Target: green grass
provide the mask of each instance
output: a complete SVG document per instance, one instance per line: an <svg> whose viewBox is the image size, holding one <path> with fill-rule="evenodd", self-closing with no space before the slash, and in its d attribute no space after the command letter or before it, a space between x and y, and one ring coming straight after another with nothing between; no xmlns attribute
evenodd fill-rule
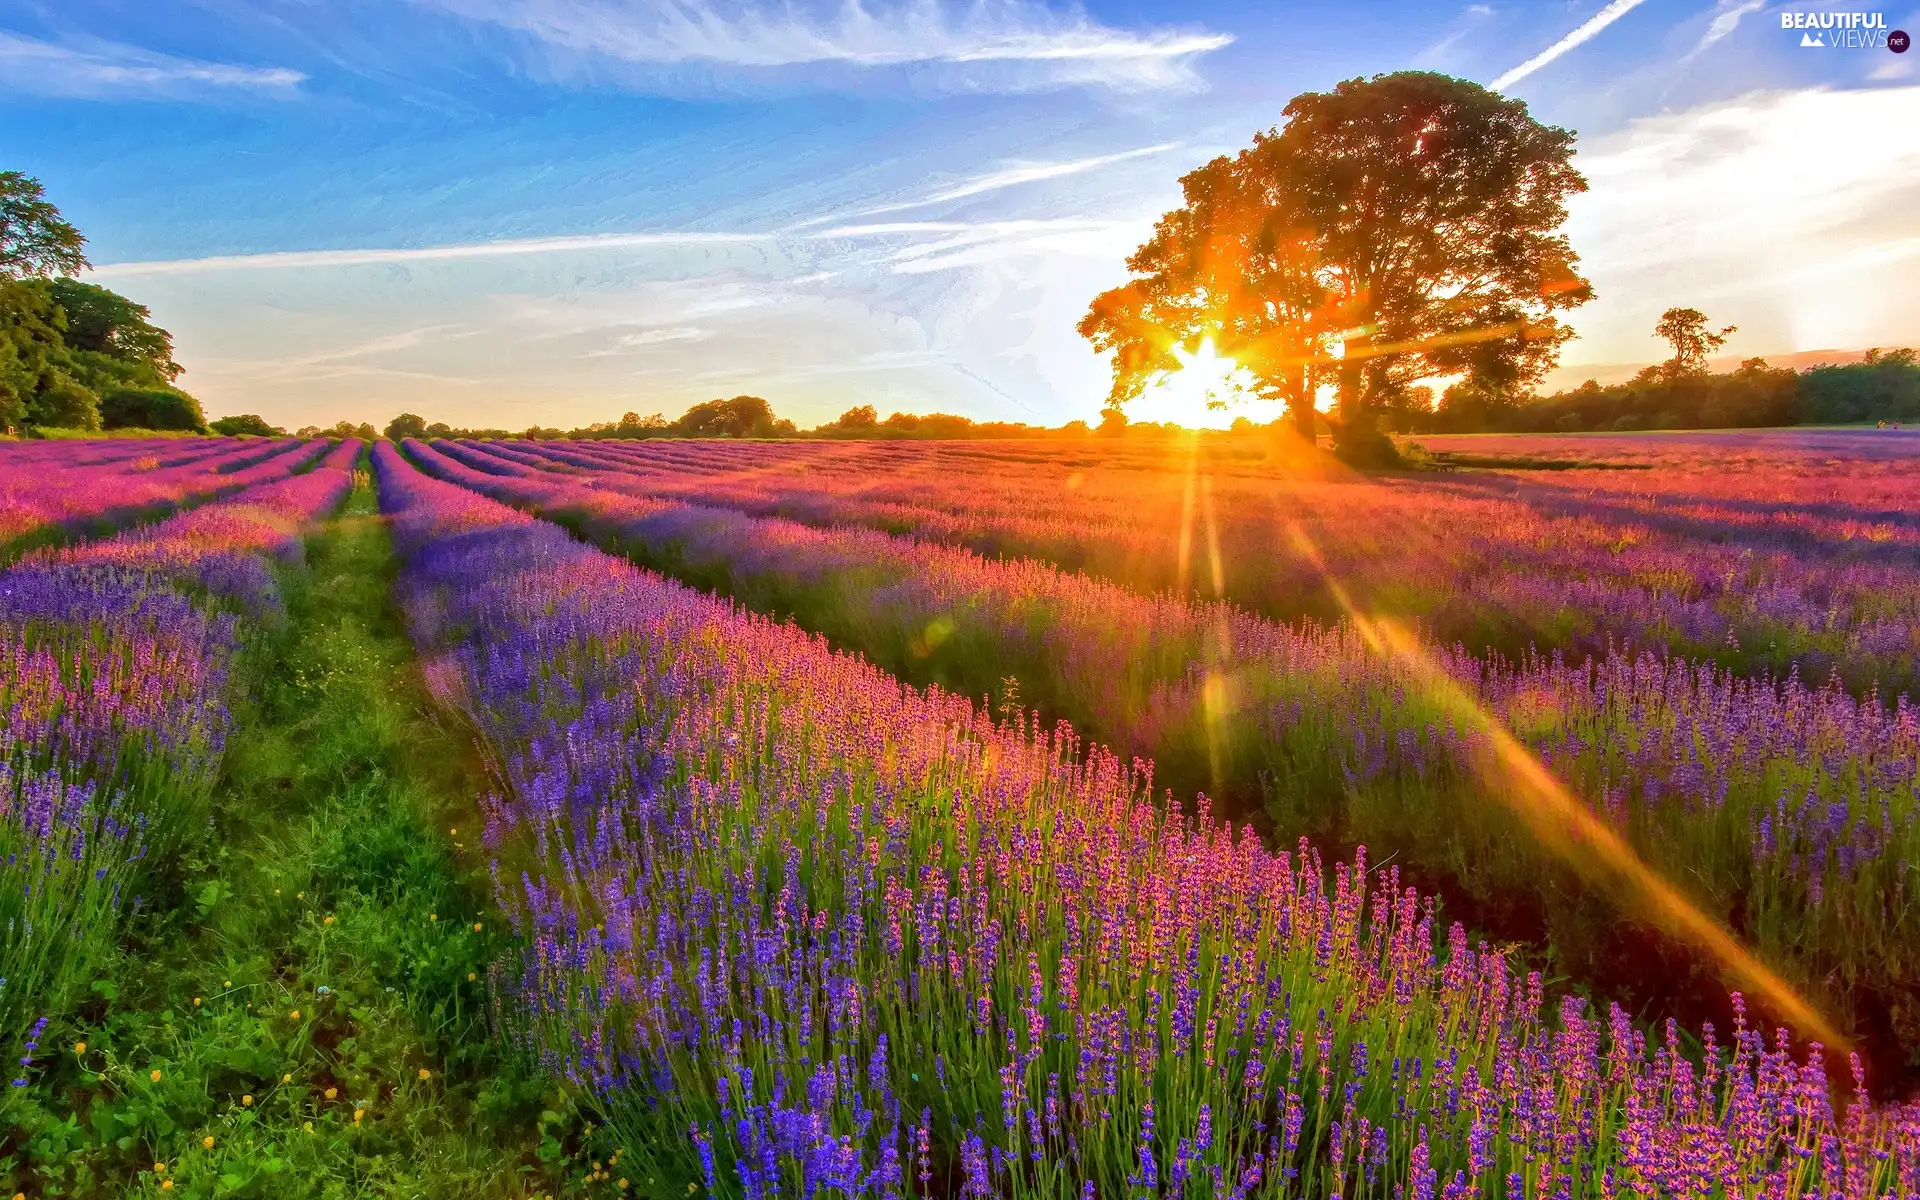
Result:
<svg viewBox="0 0 1920 1200"><path fill-rule="evenodd" d="M31 432L31 438L42 440L90 440L134 438L143 439L174 439L207 436L190 430L154 430L139 428L126 428L89 430L54 427L34 427Z"/></svg>
<svg viewBox="0 0 1920 1200"><path fill-rule="evenodd" d="M620 1194L617 1181L593 1169L594 1131L551 1080L498 1036L488 1001L488 968L508 942L491 913L475 798L482 788L469 737L436 721L389 597L394 568L388 537L365 482L310 548L310 571L289 583L290 621L261 647L257 683L239 715L209 828L182 864L183 882L96 983L77 1017L55 1021L1 1106L0 1192L32 1196L451 1197Z"/></svg>

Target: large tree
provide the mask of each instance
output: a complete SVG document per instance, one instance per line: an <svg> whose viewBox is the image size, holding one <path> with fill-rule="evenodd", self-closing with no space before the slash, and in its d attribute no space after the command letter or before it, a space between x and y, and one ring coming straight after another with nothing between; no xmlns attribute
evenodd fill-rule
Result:
<svg viewBox="0 0 1920 1200"><path fill-rule="evenodd" d="M1113 353L1113 382L1108 411L1121 424L1125 404L1138 396L1153 377L1179 369L1175 348L1195 349L1202 339L1214 338L1217 350L1247 369L1259 394L1285 402L1297 427L1310 441L1314 434L1314 365L1324 359L1331 332L1323 316L1328 297L1320 275L1314 236L1290 194L1262 178L1245 151L1239 158L1218 158L1181 179L1186 206L1163 215L1149 240L1126 261L1134 280L1097 297L1078 329L1101 351Z"/></svg>
<svg viewBox="0 0 1920 1200"><path fill-rule="evenodd" d="M84 254L85 239L45 197L40 181L19 171L0 171L0 278L24 278L74 274L90 266Z"/></svg>
<svg viewBox="0 0 1920 1200"><path fill-rule="evenodd" d="M1154 373L1171 367L1171 349L1209 336L1251 371L1266 393L1289 400L1304 426L1315 385L1327 379L1338 385L1337 444L1352 459L1391 455L1374 417L1423 378L1464 375L1476 389L1508 395L1539 380L1571 333L1552 315L1592 298L1561 228L1568 198L1586 187L1572 163L1573 134L1535 122L1523 104L1466 81L1432 73L1405 72L1342 83L1328 93L1304 93L1285 107L1285 126L1262 133L1239 155L1215 160L1181 180L1187 205L1163 217L1152 238L1127 264L1137 278L1097 299L1080 329L1101 349L1115 352L1113 401L1124 404Z"/></svg>

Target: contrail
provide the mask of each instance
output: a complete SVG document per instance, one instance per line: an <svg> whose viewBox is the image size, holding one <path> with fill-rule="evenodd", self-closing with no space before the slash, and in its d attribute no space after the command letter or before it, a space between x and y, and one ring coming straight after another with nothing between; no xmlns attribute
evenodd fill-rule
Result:
<svg viewBox="0 0 1920 1200"><path fill-rule="evenodd" d="M1542 52L1498 77L1489 86L1492 90L1501 91L1595 36L1607 26L1641 4L1645 0L1612 0L1601 11Z"/></svg>

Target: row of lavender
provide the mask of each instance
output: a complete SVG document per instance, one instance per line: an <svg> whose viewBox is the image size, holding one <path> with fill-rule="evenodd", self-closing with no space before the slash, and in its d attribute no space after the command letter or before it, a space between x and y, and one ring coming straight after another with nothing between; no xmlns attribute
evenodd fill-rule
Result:
<svg viewBox="0 0 1920 1200"><path fill-rule="evenodd" d="M1501 954L1434 929L1432 904L1361 858L1326 871L1314 853L1272 854L1253 835L1155 806L1144 770L1037 724L997 723L964 698L914 689L813 637L635 568L517 510L421 474L384 443L373 464L403 558L402 601L439 696L471 717L499 763L501 790L487 799L499 901L525 937L526 953L495 980L554 1071L597 1094L649 1194L1077 1197L1799 1195L1911 1196L1920 1191L1920 1108L1839 1107L1819 1061L1801 1061L1743 1022L1697 1066L1674 1031L1654 1045L1622 1014L1543 1004L1540 977L1517 977Z"/></svg>
<svg viewBox="0 0 1920 1200"><path fill-rule="evenodd" d="M1357 604L1421 620L1442 639L1517 653L1529 645L1604 652L1610 642L1674 650L1736 668L1841 675L1852 686L1912 690L1920 678L1920 492L1910 458L1872 455L1871 433L1774 437L1740 449L1713 443L1625 470L1431 476L1417 479L1314 478L1179 455L1165 462L1068 445L1010 460L983 446L606 443L496 445L496 453L582 468L608 485L822 525L857 524L995 554L1038 558L1144 590L1190 587L1283 619L1340 615L1329 574ZM1297 529L1318 545L1318 556L1298 554L1290 534Z"/></svg>
<svg viewBox="0 0 1920 1200"><path fill-rule="evenodd" d="M1622 956L1638 953L1637 910L1622 911L1611 866L1586 853L1544 863L1526 779L1485 755L1489 725L1519 739L1665 878L1757 949L1850 1032L1871 1039L1877 1068L1890 1081L1920 1060L1920 716L1903 697L1893 706L1789 679L1742 678L1704 664L1615 653L1577 665L1533 657L1515 665L1454 652L1392 653L1359 625L1285 627L1230 605L1149 596L1030 560L1001 560L859 528L821 529L719 508L639 496L450 443L408 447L435 474L570 524L650 564L768 611L783 612L907 676L980 694L1015 676L1024 702L1070 719L1122 752L1152 758L1166 779L1242 806L1257 802L1277 827L1372 846L1441 880L1483 920L1543 929L1565 969L1619 987ZM1474 701L1465 715L1433 686L1434 666Z"/></svg>
<svg viewBox="0 0 1920 1200"><path fill-rule="evenodd" d="M221 496L287 473L287 461L298 461L308 449L293 439L254 439L130 440L0 444L0 565L33 548L67 539L100 535L136 521L156 519L181 506Z"/></svg>
<svg viewBox="0 0 1920 1200"><path fill-rule="evenodd" d="M28 1022L65 1010L111 948L152 882L170 868L173 852L204 820L229 727L236 665L251 632L281 617L280 573L299 565L304 527L336 506L350 488L359 442L307 443L247 470L253 484L228 497L101 541L36 552L0 574L0 932L0 1040L17 1045Z"/></svg>

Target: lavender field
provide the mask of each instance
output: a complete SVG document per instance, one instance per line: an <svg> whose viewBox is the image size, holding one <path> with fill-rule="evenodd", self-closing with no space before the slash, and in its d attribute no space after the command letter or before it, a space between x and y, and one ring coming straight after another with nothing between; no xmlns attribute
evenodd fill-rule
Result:
<svg viewBox="0 0 1920 1200"><path fill-rule="evenodd" d="M1920 1197L1920 436L1866 431L1430 439L1425 469L1372 475L1276 462L1256 437L965 443L243 439L0 445L0 1033L18 1067L0 1108L0 1171L21 1195L528 1195L774 1197Z"/></svg>

